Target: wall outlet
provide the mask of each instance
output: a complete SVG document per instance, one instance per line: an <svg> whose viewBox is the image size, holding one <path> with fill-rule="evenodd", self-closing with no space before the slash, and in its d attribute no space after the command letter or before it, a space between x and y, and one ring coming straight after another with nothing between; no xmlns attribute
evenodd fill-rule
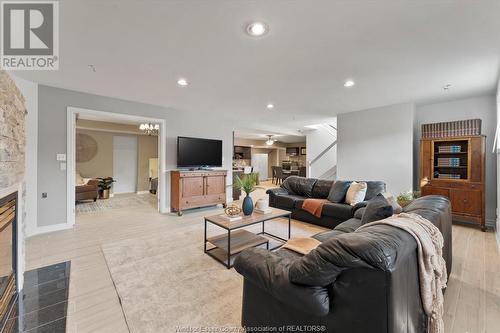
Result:
<svg viewBox="0 0 500 333"><path fill-rule="evenodd" d="M42 193L42 198L47 198L47 193L45 192Z"/></svg>
<svg viewBox="0 0 500 333"><path fill-rule="evenodd" d="M56 160L59 161L66 161L66 154L56 154Z"/></svg>
<svg viewBox="0 0 500 333"><path fill-rule="evenodd" d="M61 171L65 171L67 167L66 163L65 162L61 162L60 165L60 169Z"/></svg>

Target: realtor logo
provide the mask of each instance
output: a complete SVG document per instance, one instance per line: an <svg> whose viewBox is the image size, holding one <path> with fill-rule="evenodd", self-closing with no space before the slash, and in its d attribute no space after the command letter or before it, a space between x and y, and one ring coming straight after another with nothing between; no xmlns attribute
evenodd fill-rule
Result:
<svg viewBox="0 0 500 333"><path fill-rule="evenodd" d="M59 61L58 54L58 1L1 1L1 8L1 68L7 70L57 70Z"/></svg>

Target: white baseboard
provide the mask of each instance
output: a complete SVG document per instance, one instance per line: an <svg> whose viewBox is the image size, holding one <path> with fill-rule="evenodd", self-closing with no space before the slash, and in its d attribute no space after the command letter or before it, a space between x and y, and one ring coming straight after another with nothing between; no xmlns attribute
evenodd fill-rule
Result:
<svg viewBox="0 0 500 333"><path fill-rule="evenodd" d="M497 244L499 252L500 252L500 230L497 230L495 231L496 235Z"/></svg>
<svg viewBox="0 0 500 333"><path fill-rule="evenodd" d="M171 207L169 206L164 209L166 210L162 210L160 207L160 214L166 214L171 213Z"/></svg>
<svg viewBox="0 0 500 333"><path fill-rule="evenodd" d="M39 235L47 233L59 231L64 230L71 229L73 226L66 223L60 223L62 224L58 224L46 226L37 226L34 230L30 230L29 233L27 232L26 238L28 238Z"/></svg>
<svg viewBox="0 0 500 333"><path fill-rule="evenodd" d="M500 226L500 222L497 222L495 228L494 227L496 239L499 252L500 252L500 229L499 231L498 226Z"/></svg>
<svg viewBox="0 0 500 333"><path fill-rule="evenodd" d="M496 224L496 220L492 219L486 219L485 221L485 225L488 227L495 228Z"/></svg>
<svg viewBox="0 0 500 333"><path fill-rule="evenodd" d="M144 194L151 193L147 190L143 191L137 191L136 194Z"/></svg>

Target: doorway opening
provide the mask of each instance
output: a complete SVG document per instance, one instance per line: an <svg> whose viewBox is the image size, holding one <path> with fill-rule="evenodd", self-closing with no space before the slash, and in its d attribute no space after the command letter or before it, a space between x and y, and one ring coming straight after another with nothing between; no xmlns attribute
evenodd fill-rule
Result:
<svg viewBox="0 0 500 333"><path fill-rule="evenodd" d="M245 174L253 173L256 174L259 181L259 187L262 189L270 188L278 186L286 177L291 175L306 176L306 140L305 136L295 135L289 135L278 133L271 133L258 130L237 130L234 132L233 153L233 185L236 177L241 177ZM241 195L240 191L233 187L233 200L239 200Z"/></svg>
<svg viewBox="0 0 500 333"><path fill-rule="evenodd" d="M79 214L104 212L122 209L139 209L143 208L154 209L161 213L168 212L166 197L165 164L166 120L160 119L68 107L67 193L68 207L68 224L74 225ZM149 130L150 124L155 130Z"/></svg>

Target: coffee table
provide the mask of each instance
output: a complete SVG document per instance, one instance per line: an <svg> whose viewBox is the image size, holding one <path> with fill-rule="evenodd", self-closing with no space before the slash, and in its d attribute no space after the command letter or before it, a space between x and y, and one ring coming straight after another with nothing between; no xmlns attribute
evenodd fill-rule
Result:
<svg viewBox="0 0 500 333"><path fill-rule="evenodd" d="M232 262L233 256L248 248L266 244L267 249L269 249L269 238L275 239L283 243L290 239L291 233L291 212L284 210L273 208L271 212L266 214L254 213L249 216L243 216L241 220L230 221L219 214L210 216L204 218L204 252L223 264L229 269L233 266ZM288 238L285 239L265 231L265 222L274 219L283 217L288 218ZM211 223L227 231L226 233L212 237L207 238L207 223ZM262 230L256 234L242 228L257 224L262 223ZM207 244L211 244L213 248L207 249ZM280 245L269 250L273 250L282 246Z"/></svg>

